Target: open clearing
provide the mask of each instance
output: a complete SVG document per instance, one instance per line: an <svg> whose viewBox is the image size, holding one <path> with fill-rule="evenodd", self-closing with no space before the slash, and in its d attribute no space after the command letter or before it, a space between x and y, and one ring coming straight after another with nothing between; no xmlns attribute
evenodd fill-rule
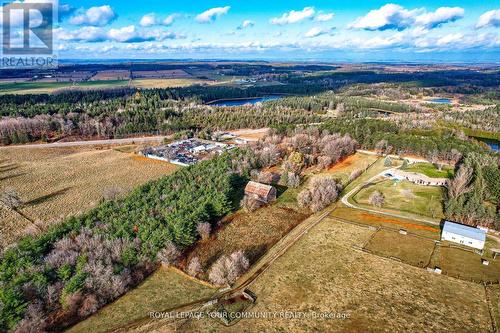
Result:
<svg viewBox="0 0 500 333"><path fill-rule="evenodd" d="M403 171L420 173L432 178L452 178L454 174L454 169L448 166L443 166L442 170L437 169L433 164L429 163L413 163L403 170Z"/></svg>
<svg viewBox="0 0 500 333"><path fill-rule="evenodd" d="M355 154L348 157L339 163L334 165L323 174L334 175L334 177L341 180L342 184L346 184L352 172L358 170L364 170L371 164L377 160L377 156L360 153L359 152Z"/></svg>
<svg viewBox="0 0 500 333"><path fill-rule="evenodd" d="M401 181L396 181L384 179L362 189L356 194L352 198L356 203L371 209L379 210L393 210L399 212L403 212L420 215L433 218L444 218L442 203L444 194L444 188L436 186L421 186L405 180ZM376 191L383 193L385 197L385 202L382 208L372 206L369 201L370 195Z"/></svg>
<svg viewBox="0 0 500 333"><path fill-rule="evenodd" d="M133 153L123 152L107 147L96 148L90 147L71 147L67 148L5 148L0 151L0 177L2 187L10 187L16 189L25 204L20 208L20 212L24 214L43 228L47 225L56 222L69 215L73 215L95 206L103 197L103 192L106 188L118 187L124 191L128 191L141 184L168 174L174 171L177 167L168 163L137 159ZM2 217L0 224L0 232L3 236L0 245L4 246L13 242L24 234L26 228L32 224L14 212L5 212L5 208L0 208Z"/></svg>
<svg viewBox="0 0 500 333"><path fill-rule="evenodd" d="M175 270L170 268L161 267L137 287L126 294L114 302L105 307L92 316L76 325L67 331L73 333L104 332L124 325L133 320L147 316L152 311L161 311L194 300L210 296L215 292L215 289L208 287L189 278Z"/></svg>
<svg viewBox="0 0 500 333"><path fill-rule="evenodd" d="M294 332L311 331L336 332L375 331L400 332L405 331L474 332L490 332L491 323L483 285L428 273L424 270L352 249L352 244L361 245L373 232L366 228L336 222L326 219L316 226L268 269L250 288L257 296L257 303L249 311L279 312L284 311L341 313L347 315L347 319L286 319L282 318L264 319L243 319L231 327L225 327L213 319L191 320L180 329L186 332L233 332L237 331L258 332L268 331L272 320L273 331L287 331Z"/></svg>
<svg viewBox="0 0 500 333"><path fill-rule="evenodd" d="M228 255L239 250L243 250L252 264L293 228L309 216L310 212L300 212L296 205L296 190L290 190L290 193L284 192L276 203L263 207L252 213L246 213L241 210L228 216L220 222L220 226L209 240L205 241L200 241L187 256L188 260L194 257L199 257L205 272L222 254ZM203 278L208 279L207 274L204 274Z"/></svg>
<svg viewBox="0 0 500 333"><path fill-rule="evenodd" d="M365 248L373 253L383 256L397 258L406 263L423 268L427 265L434 248L434 241L409 235L403 235L395 231L379 230L369 242Z"/></svg>

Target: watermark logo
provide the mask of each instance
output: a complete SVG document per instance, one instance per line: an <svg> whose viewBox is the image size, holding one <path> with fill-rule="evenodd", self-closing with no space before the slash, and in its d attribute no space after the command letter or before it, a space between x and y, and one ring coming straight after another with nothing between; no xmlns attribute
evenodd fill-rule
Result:
<svg viewBox="0 0 500 333"><path fill-rule="evenodd" d="M57 56L55 52L54 41L54 23L57 23L57 2L49 2L41 0L38 2L25 2L5 3L2 8L2 50L0 67L5 68L23 69L24 68L52 68L57 66Z"/></svg>

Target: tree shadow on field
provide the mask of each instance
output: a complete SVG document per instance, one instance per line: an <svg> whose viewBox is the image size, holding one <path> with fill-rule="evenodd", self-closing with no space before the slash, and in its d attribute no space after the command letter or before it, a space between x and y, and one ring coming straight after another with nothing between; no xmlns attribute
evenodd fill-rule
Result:
<svg viewBox="0 0 500 333"><path fill-rule="evenodd" d="M8 164L4 165L0 165L0 172L6 172L18 169L19 167L19 165L17 164Z"/></svg>
<svg viewBox="0 0 500 333"><path fill-rule="evenodd" d="M21 173L13 174L2 177L0 177L0 181L2 181L15 178L22 176L27 174L27 172L23 172Z"/></svg>
<svg viewBox="0 0 500 333"><path fill-rule="evenodd" d="M61 195L65 194L68 190L72 188L73 187L66 187L66 188L53 192L49 194L45 195L42 196L32 200L25 203L25 205L29 205L33 206L44 202L52 199L60 195Z"/></svg>

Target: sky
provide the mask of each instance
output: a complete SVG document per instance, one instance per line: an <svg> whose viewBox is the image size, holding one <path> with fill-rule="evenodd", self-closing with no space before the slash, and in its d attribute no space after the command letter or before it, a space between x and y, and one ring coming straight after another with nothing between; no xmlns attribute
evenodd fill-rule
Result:
<svg viewBox="0 0 500 333"><path fill-rule="evenodd" d="M161 59L308 60L339 62L403 61L408 62L500 62L500 0L416 0L412 1L404 0L392 2L375 0L276 1L262 0L185 0L181 1L147 0L136 1L96 0L78 1L68 0L59 2L59 23L54 31L59 57L63 59Z"/></svg>

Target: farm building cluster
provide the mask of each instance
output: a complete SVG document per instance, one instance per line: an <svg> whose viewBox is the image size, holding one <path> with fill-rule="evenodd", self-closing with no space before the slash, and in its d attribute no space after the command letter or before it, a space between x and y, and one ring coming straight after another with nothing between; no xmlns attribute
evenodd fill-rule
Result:
<svg viewBox="0 0 500 333"><path fill-rule="evenodd" d="M162 145L154 147L147 147L140 152L143 156L154 159L166 161L177 165L186 166L193 165L216 154L217 155L234 148L234 145L197 139L188 139L184 140L176 141L166 145Z"/></svg>

